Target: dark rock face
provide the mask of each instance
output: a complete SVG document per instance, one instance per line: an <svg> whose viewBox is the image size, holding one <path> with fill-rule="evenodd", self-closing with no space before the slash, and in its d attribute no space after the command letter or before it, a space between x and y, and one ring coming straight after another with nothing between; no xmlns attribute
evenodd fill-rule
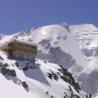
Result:
<svg viewBox="0 0 98 98"><path fill-rule="evenodd" d="M16 72L13 70L8 69L6 68L2 68L1 71L2 74L4 75L16 77Z"/></svg>
<svg viewBox="0 0 98 98"><path fill-rule="evenodd" d="M7 63L3 64L0 62L0 68L5 68L9 66Z"/></svg>
<svg viewBox="0 0 98 98"><path fill-rule="evenodd" d="M4 64L0 62L0 73L8 80L12 80L16 85L18 81L18 84L21 84L27 92L28 90L29 92L29 89L27 83L23 81L22 83L22 80L18 79L17 76L16 71L13 69L8 68L9 65L6 63Z"/></svg>
<svg viewBox="0 0 98 98"><path fill-rule="evenodd" d="M58 75L52 72L50 73L48 73L48 77L52 80L53 79L57 81L59 79Z"/></svg>
<svg viewBox="0 0 98 98"><path fill-rule="evenodd" d="M68 72L67 69L62 69L64 68L58 70L62 73L63 73L63 76L60 76L62 80L63 79L66 83L67 82L74 87L77 92L79 92L80 89L81 91L81 89L78 82L75 82L75 81L71 73Z"/></svg>
<svg viewBox="0 0 98 98"><path fill-rule="evenodd" d="M22 82L23 87L25 87L25 88L29 86L25 83L27 82Z"/></svg>
<svg viewBox="0 0 98 98"><path fill-rule="evenodd" d="M29 90L28 84L24 81L23 83L22 81L22 85L26 91L30 91Z"/></svg>
<svg viewBox="0 0 98 98"><path fill-rule="evenodd" d="M69 92L70 90L71 94L70 98L80 98L78 95L74 94L72 89L70 85L69 87Z"/></svg>
<svg viewBox="0 0 98 98"><path fill-rule="evenodd" d="M79 92L81 89L78 82L75 82L75 81L71 73L66 70L68 69L64 69L62 66L58 71L59 72L55 73L52 71L48 72L48 75L47 75L49 79L54 80L56 81L60 78L74 87L75 90L79 93ZM63 75L61 75L62 72ZM59 66L60 66L60 65L59 64ZM77 98L78 98L78 97L77 96Z"/></svg>
<svg viewBox="0 0 98 98"><path fill-rule="evenodd" d="M13 70L6 67L10 66L6 63L4 64L0 63L0 72L4 75L9 76L16 77L16 73L15 70Z"/></svg>
<svg viewBox="0 0 98 98"><path fill-rule="evenodd" d="M0 70L1 74L5 75L3 76L8 76L17 77L16 74L15 70L11 69L8 68L9 65L6 63L5 64L1 63L0 64Z"/></svg>
<svg viewBox="0 0 98 98"><path fill-rule="evenodd" d="M3 59L0 55L0 60L4 60Z"/></svg>

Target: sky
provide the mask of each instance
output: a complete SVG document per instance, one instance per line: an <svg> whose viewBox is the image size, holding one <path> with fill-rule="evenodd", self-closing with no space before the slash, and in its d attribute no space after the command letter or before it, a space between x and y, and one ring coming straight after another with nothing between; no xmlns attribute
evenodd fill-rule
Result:
<svg viewBox="0 0 98 98"><path fill-rule="evenodd" d="M66 23L69 24L77 24L88 23L96 25L98 28L98 0L0 0L0 34L11 34L28 29L33 27L37 27L54 24Z"/></svg>

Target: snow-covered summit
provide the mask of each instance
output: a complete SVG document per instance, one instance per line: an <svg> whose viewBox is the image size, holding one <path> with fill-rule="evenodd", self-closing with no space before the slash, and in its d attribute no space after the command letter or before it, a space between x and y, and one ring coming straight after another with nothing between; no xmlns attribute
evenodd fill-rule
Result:
<svg viewBox="0 0 98 98"><path fill-rule="evenodd" d="M92 24L82 24L80 25L72 25L70 26L71 32L84 32L82 31L86 32L84 31L88 32L91 31L89 32L98 30L97 27Z"/></svg>

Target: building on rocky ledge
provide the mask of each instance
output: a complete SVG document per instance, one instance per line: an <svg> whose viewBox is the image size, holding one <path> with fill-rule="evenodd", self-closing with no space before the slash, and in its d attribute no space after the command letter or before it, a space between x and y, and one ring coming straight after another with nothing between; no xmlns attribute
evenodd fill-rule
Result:
<svg viewBox="0 0 98 98"><path fill-rule="evenodd" d="M37 56L37 45L27 42L15 40L13 41L10 42L10 44L9 42L7 46L3 47L3 50L7 52L10 58L14 58L18 60L18 59L21 60L28 60L32 62L33 61L35 61L35 57Z"/></svg>

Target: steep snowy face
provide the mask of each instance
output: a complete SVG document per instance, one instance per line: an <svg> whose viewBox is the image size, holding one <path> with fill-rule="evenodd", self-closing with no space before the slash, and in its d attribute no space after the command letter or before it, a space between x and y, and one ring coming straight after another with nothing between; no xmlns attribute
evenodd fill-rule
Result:
<svg viewBox="0 0 98 98"><path fill-rule="evenodd" d="M71 32L73 32L77 41L79 42L80 48L80 49L82 53L85 57L90 63L86 65L88 65L91 64L93 67L93 63L92 65L90 61L92 61L90 60L97 62L96 60L95 59L97 58L98 54L98 28L95 27L95 26L88 24L90 25L87 25L83 24L85 25L74 26L70 26ZM95 68L96 70L97 64L96 66L94 62L94 66L96 67L90 68L93 70Z"/></svg>
<svg viewBox="0 0 98 98"><path fill-rule="evenodd" d="M1 80L0 87L1 87L0 90L2 93L1 95L0 93L0 97L4 97L4 98L8 97L12 98L16 96L16 97L31 98L86 98L87 95L89 98L89 95L88 95L82 91L77 81L76 83L71 73L68 72L67 69L64 69L58 65L53 63L48 62L44 60L40 60L38 59L33 63L29 61L23 60L17 60L13 58L13 59L8 57L7 53L3 51L0 51L0 82ZM10 88L10 92L9 90Z"/></svg>
<svg viewBox="0 0 98 98"><path fill-rule="evenodd" d="M30 42L36 44L38 47L38 51L35 64L32 63L28 61L23 61L14 59L12 60L8 58L6 53L3 51L0 52L1 58L1 66L7 66L5 67L0 67L1 71L1 72L4 76L4 78L7 73L8 77L8 79L10 78L16 84L18 84L22 86L28 93L28 91L32 92L37 93L38 97L45 98L64 98L68 97L69 98L73 96L76 98L86 98L91 97L91 95L89 96L84 93L81 89L82 88L86 93L94 95L94 94L98 93L98 86L97 88L98 82L98 53L98 28L97 28L93 25L89 24L73 25L62 24L58 25L57 24L55 25L45 26L43 27L30 29L26 31L22 32L9 36L5 36L1 37L0 42L0 47L3 47L15 39L25 42ZM5 70L8 72L5 74ZM14 76L15 78L11 77ZM77 82L74 81L76 80Z"/></svg>
<svg viewBox="0 0 98 98"><path fill-rule="evenodd" d="M94 74L95 78L94 79L95 81L92 80L93 74L94 73L97 73L98 69L98 59L97 61L98 55L98 28L91 24L72 25L63 24L59 24L61 25L54 25L46 26L35 29L28 30L28 31L16 34L16 38L19 40L26 40L37 44L38 46L38 53L37 58L44 59L50 61L50 62L58 64L69 70L73 75L75 79L81 83L81 86L86 92L91 93L95 93L98 91L96 85L98 85L98 79L97 79L95 74ZM93 84L93 89L89 86L92 84Z"/></svg>
<svg viewBox="0 0 98 98"><path fill-rule="evenodd" d="M98 28L94 27L96 26L90 25L80 25L78 26L70 26L71 32L73 32L75 36L77 41L79 42L80 48L81 51L84 56L84 58L85 58L87 62L84 67L84 68L81 72L79 78L78 76L78 81L80 81L81 82L82 80L81 86L84 90L85 91L93 93L96 93L98 90L98 86L97 88L98 82L98 76L97 78L98 74L97 76L98 72Z"/></svg>

